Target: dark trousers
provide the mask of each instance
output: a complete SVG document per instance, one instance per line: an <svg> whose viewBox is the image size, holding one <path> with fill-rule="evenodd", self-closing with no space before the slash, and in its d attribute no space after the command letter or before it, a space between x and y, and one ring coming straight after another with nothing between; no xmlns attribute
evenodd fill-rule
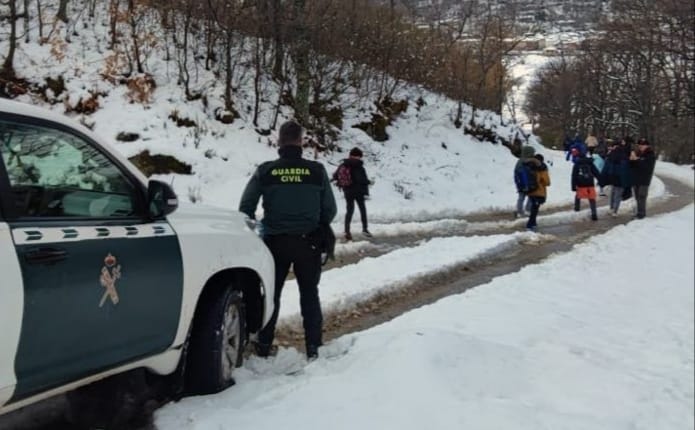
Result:
<svg viewBox="0 0 695 430"><path fill-rule="evenodd" d="M597 209L596 200L594 199L589 199L591 214L592 219L597 219ZM580 208L580 199L579 199L575 197L574 206L574 210L579 212Z"/></svg>
<svg viewBox="0 0 695 430"><path fill-rule="evenodd" d="M540 206L545 202L545 197L540 197L530 196L530 201L531 205L530 214L527 224L527 228L535 228L537 225L537 214L538 216Z"/></svg>
<svg viewBox="0 0 695 430"><path fill-rule="evenodd" d="M649 186L645 186L639 185L641 186L635 186L633 190L637 205L637 218L644 218L646 215L646 201L647 199Z"/></svg>
<svg viewBox="0 0 695 430"><path fill-rule="evenodd" d="M354 212L355 206L356 201L360 212L361 221L363 230L364 231L368 230L367 214L366 210L365 199L365 195L354 195L350 193L345 193L345 196L347 205L345 219L345 233L350 233L350 226Z"/></svg>
<svg viewBox="0 0 695 430"><path fill-rule="evenodd" d="M271 345L273 341L280 308L280 299L283 286L291 265L293 266L294 273L299 287L301 312L305 334L305 342L307 349L311 347L316 348L322 345L322 325L323 321L318 289L321 273L321 259L320 250L313 246L305 235L274 235L265 237L265 241L274 258L275 266L275 287L274 300L275 308L269 323L259 332L258 343L265 345Z"/></svg>

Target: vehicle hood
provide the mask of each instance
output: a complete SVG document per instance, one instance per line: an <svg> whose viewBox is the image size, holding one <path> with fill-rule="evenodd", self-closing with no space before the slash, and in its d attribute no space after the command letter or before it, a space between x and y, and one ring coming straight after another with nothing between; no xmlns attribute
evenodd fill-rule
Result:
<svg viewBox="0 0 695 430"><path fill-rule="evenodd" d="M191 226L195 226L198 231L210 231L225 232L244 230L251 231L248 227L245 222L246 215L239 212L212 206L200 204L194 204L186 202L180 202L179 207L171 214L167 218L172 224L174 228L182 225Z"/></svg>

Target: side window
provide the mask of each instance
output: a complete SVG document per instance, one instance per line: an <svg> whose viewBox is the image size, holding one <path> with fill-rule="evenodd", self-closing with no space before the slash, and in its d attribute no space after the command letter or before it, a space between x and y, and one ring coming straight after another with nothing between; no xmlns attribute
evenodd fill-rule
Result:
<svg viewBox="0 0 695 430"><path fill-rule="evenodd" d="M5 164L14 200L15 212L21 217L92 217L97 218L126 217L134 214L134 188L117 166L91 144L74 135L51 128L0 121L0 154Z"/></svg>

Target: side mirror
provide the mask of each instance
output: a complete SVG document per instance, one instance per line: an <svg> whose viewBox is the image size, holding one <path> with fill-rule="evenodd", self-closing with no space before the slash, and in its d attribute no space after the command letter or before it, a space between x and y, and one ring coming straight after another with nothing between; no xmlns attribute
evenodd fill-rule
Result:
<svg viewBox="0 0 695 430"><path fill-rule="evenodd" d="M178 207L178 200L177 196L171 187L167 184L163 182L155 180L149 180L147 195L148 199L148 209L151 218L156 219L164 217L175 211Z"/></svg>

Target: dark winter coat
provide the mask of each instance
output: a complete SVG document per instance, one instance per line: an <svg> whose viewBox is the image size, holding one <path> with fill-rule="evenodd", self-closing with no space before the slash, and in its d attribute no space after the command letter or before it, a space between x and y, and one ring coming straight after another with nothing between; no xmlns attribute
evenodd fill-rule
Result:
<svg viewBox="0 0 695 430"><path fill-rule="evenodd" d="M355 158L350 158L343 160L342 165L345 165L350 168L351 181L351 185L343 189L344 193L349 196L357 197L362 196L369 195L369 181L362 160ZM333 179L337 180L338 169L333 175Z"/></svg>
<svg viewBox="0 0 695 430"><path fill-rule="evenodd" d="M595 149L595 153L596 153L605 159L608 151L608 146L605 139L601 137L598 141L598 144Z"/></svg>
<svg viewBox="0 0 695 430"><path fill-rule="evenodd" d="M632 186L649 186L653 176L656 160L655 152L649 147L643 152L637 152L637 160L630 160L630 169L632 180Z"/></svg>
<svg viewBox="0 0 695 430"><path fill-rule="evenodd" d="M258 202L263 196L264 217L262 221L266 235L293 234L305 234L314 232L322 225L330 224L337 212L337 207L326 171L322 164L302 158L302 148L295 146L284 146L279 149L280 158L260 165L250 179L243 193L239 206L239 211L254 219Z"/></svg>
<svg viewBox="0 0 695 430"><path fill-rule="evenodd" d="M577 158L573 166L571 182L572 191L576 191L577 187L592 187L595 185L594 178L598 179L600 174L593 163L593 159L585 156ZM590 182L582 183L582 179L578 176L582 165L588 165L591 172Z"/></svg>
<svg viewBox="0 0 695 430"><path fill-rule="evenodd" d="M629 155L627 152L627 147L619 146L611 150L606 157L606 163L602 172L602 185L609 185L626 188L631 186L630 176Z"/></svg>

